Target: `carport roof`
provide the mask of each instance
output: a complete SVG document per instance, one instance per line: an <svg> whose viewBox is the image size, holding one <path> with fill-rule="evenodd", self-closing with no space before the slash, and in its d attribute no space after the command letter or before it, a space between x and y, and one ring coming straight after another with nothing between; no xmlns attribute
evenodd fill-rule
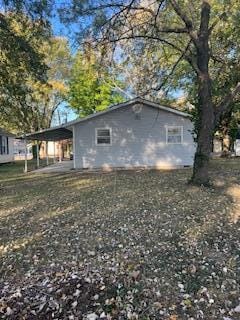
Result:
<svg viewBox="0 0 240 320"><path fill-rule="evenodd" d="M62 125L62 126L55 127L51 128L28 134L24 135L26 136L21 136L21 138L26 138L27 140L31 140L50 141L58 141L72 138L73 135L71 130L67 129Z"/></svg>

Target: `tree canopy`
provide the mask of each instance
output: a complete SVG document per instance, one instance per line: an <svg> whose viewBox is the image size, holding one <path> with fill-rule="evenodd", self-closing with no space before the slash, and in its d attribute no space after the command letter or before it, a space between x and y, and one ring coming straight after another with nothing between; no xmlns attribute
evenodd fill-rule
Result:
<svg viewBox="0 0 240 320"><path fill-rule="evenodd" d="M0 83L0 99L1 117L5 122L9 122L14 127L17 120L19 126L25 127L28 109L24 105L25 97L30 93L31 89L29 83L30 78L41 83L45 83L47 78L47 66L44 61L44 54L41 50L42 44L49 35L49 29L45 25L38 21L33 21L23 14L17 13L8 13L4 15L1 13L0 42L1 40Z"/></svg>
<svg viewBox="0 0 240 320"><path fill-rule="evenodd" d="M17 132L29 132L45 128L50 126L53 113L66 94L66 79L70 65L71 60L67 40L60 38L56 38L50 37L49 28L30 19L26 15L18 13L10 13L7 18L9 19L8 25L12 26L9 32L14 34L12 41L5 41L5 47L3 46L1 52L2 57L1 62L1 68L0 81L1 85L0 94L0 120L3 125ZM22 43L23 48L19 47ZM46 34L42 34L44 30Z"/></svg>
<svg viewBox="0 0 240 320"><path fill-rule="evenodd" d="M74 59L69 86L69 102L71 107L76 110L81 117L89 115L98 111L101 111L113 104L123 101L123 97L116 89L116 84L120 86L120 81L114 78L114 77L106 67L103 68L100 62L96 51L95 51L89 46L83 50L78 51Z"/></svg>

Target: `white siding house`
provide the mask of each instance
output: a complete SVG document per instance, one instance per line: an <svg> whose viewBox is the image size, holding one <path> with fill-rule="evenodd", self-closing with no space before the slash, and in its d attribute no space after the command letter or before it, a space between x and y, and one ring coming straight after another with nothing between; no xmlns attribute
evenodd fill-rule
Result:
<svg viewBox="0 0 240 320"><path fill-rule="evenodd" d="M14 144L13 146L14 140L14 135L9 133L4 130L0 128L0 164L14 161Z"/></svg>
<svg viewBox="0 0 240 320"><path fill-rule="evenodd" d="M194 154L196 148L192 135L193 125L188 114L138 98L112 107L103 112L95 114L85 118L77 120L65 125L69 129L73 130L74 168L102 168L123 167L125 168L140 167L172 168L193 165Z"/></svg>
<svg viewBox="0 0 240 320"><path fill-rule="evenodd" d="M196 146L192 135L193 125L191 118L188 114L169 107L163 106L141 98L135 98L135 99L110 107L106 110L62 125L26 135L25 139L29 140L48 141L60 141L66 139L72 139L73 159L73 168L78 169L86 169L101 168L105 169L114 168L132 168L136 167L169 168L173 168L193 165L194 157Z"/></svg>

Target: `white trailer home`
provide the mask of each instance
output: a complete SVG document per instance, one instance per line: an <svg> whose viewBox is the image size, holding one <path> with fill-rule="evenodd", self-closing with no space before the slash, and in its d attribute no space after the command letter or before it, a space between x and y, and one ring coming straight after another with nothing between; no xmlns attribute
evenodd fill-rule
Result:
<svg viewBox="0 0 240 320"><path fill-rule="evenodd" d="M0 164L14 161L14 135L8 132L1 128L0 129Z"/></svg>

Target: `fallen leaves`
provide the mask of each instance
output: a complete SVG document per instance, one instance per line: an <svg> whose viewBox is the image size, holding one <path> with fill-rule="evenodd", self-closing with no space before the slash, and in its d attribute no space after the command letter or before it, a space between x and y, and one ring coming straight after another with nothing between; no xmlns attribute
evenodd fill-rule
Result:
<svg viewBox="0 0 240 320"><path fill-rule="evenodd" d="M189 174L188 170L165 172L150 171L89 174L76 173L35 176L20 176L16 179L6 179L0 186L6 186L1 196L0 223L1 252L0 318L13 320L22 319L46 320L50 319L69 320L125 319L196 320L238 320L240 311L239 274L240 253L239 220L233 222L231 218L232 212L239 205L238 198L234 199L239 179L239 169L229 167L225 165L215 170L216 178L224 180L224 187L213 189L190 187L185 184ZM235 190L232 196L230 190Z"/></svg>

